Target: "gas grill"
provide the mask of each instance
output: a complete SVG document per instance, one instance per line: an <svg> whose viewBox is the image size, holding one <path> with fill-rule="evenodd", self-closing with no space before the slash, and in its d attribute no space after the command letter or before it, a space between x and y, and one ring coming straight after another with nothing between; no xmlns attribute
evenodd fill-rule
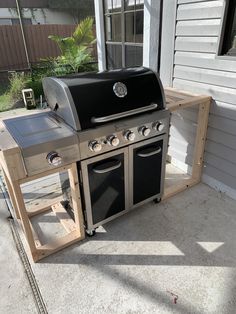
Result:
<svg viewBox="0 0 236 314"><path fill-rule="evenodd" d="M5 124L21 148L26 170L31 174L54 167L76 161L78 169L87 232L92 235L97 227L123 214L135 207L152 200L158 200L162 198L169 125L169 112L165 107L165 99L161 82L154 72L146 68L141 67L95 73L87 73L56 78L50 77L43 80L44 93L51 111L29 117L18 118L5 120Z"/></svg>

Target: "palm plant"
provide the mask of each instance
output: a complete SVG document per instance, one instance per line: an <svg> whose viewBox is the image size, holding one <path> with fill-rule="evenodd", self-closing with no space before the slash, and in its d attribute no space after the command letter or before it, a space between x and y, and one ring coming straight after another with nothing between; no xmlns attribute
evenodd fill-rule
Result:
<svg viewBox="0 0 236 314"><path fill-rule="evenodd" d="M72 68L73 72L78 72L84 69L85 64L90 64L93 60L91 53L91 45L95 42L95 38L93 32L93 18L88 17L79 23L71 37L63 37L56 35L50 35L48 38L56 42L61 52L60 56L56 58L55 62L57 66L61 66L64 67L68 65Z"/></svg>

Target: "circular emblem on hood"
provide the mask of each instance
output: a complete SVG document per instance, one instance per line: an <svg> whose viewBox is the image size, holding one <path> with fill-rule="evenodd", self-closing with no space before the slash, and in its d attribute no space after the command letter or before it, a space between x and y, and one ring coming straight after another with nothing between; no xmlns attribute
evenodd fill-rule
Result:
<svg viewBox="0 0 236 314"><path fill-rule="evenodd" d="M126 96L127 94L127 88L125 84L121 82L116 82L113 86L113 90L116 96L122 98Z"/></svg>

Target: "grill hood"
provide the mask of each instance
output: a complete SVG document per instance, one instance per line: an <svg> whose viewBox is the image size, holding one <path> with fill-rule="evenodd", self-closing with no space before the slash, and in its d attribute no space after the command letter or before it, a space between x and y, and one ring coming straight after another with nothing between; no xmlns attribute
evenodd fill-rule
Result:
<svg viewBox="0 0 236 314"><path fill-rule="evenodd" d="M43 88L48 105L68 124L74 129L78 131L96 127L96 126L130 116L136 115L142 113L165 109L165 104L163 88L159 78L154 72L146 68L141 67L137 68L132 68L107 71L96 73L85 73L61 77L49 77L43 79Z"/></svg>

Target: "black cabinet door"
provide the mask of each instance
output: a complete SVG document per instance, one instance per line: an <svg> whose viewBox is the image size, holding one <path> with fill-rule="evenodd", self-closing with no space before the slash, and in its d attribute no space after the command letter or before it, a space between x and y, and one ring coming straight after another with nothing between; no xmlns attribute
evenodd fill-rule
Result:
<svg viewBox="0 0 236 314"><path fill-rule="evenodd" d="M92 221L94 225L124 210L125 210L125 194L124 155L122 152L121 154L115 155L109 158L102 159L102 160L90 163L87 167L88 175L90 197L91 207Z"/></svg>
<svg viewBox="0 0 236 314"><path fill-rule="evenodd" d="M153 142L146 145L140 146L133 149L133 203L134 205L159 194L161 191L161 180L162 166L163 144L163 140L159 140Z"/></svg>

